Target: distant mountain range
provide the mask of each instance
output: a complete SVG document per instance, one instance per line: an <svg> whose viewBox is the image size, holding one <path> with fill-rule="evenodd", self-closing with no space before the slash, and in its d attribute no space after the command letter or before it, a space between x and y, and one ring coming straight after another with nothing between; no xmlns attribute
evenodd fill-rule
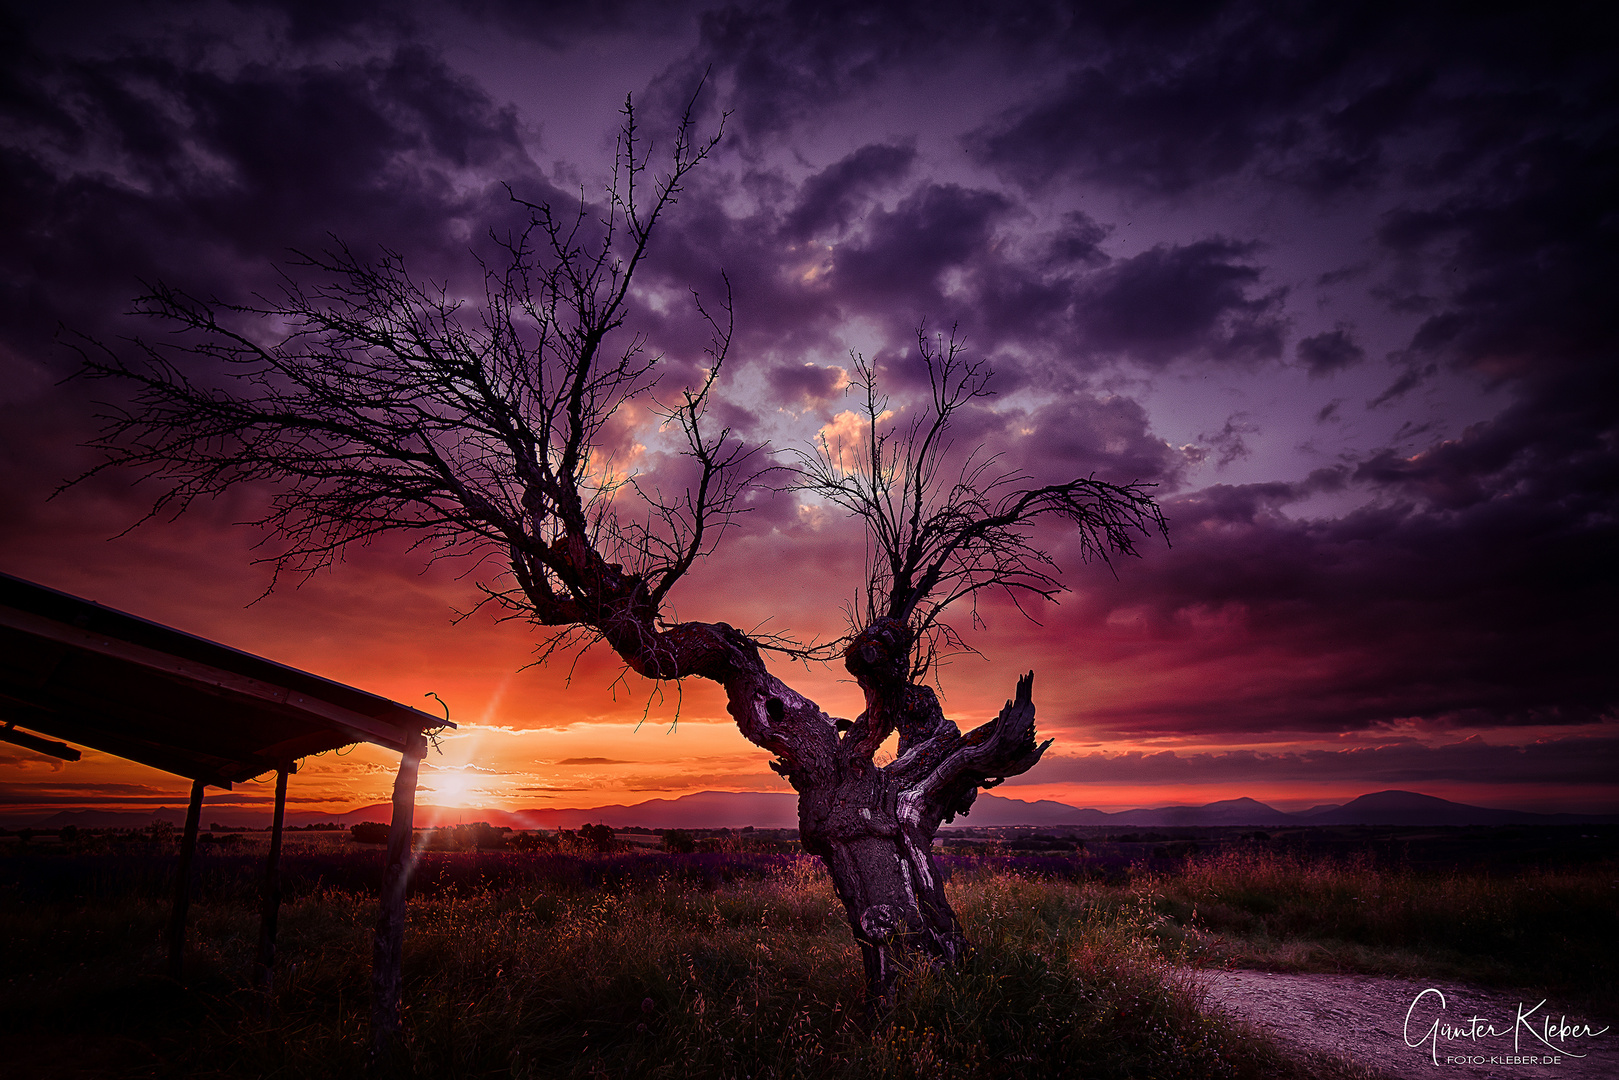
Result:
<svg viewBox="0 0 1619 1080"><path fill-rule="evenodd" d="M1107 812L1047 800L1028 802L985 793L979 796L969 816L955 820L957 826L1081 826L1282 827L1304 825L1408 825L1412 826L1619 823L1619 815L1540 814L1472 806L1414 792L1391 790L1364 795L1342 805L1328 804L1297 813L1283 812L1251 798L1224 800L1198 806L1181 805ZM419 828L481 821L517 829L573 829L587 823L658 828L797 828L797 796L789 793L712 792L586 809L535 809L514 811L418 805L415 820ZM141 827L156 819L181 824L185 811L178 807L149 812L63 811L41 819L5 821L6 825L54 829L68 824L84 827ZM391 815L390 803L376 803L337 815L306 812L288 812L289 827L330 821L345 826L365 821L387 822ZM268 825L268 812L224 807L212 811L204 802L203 822L236 828Z"/></svg>

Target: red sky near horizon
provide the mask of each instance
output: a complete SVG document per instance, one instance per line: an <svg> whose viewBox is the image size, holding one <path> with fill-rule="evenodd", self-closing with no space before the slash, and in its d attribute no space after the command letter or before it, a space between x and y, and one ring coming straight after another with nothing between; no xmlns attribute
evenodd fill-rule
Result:
<svg viewBox="0 0 1619 1080"><path fill-rule="evenodd" d="M390 246L422 277L475 289L470 249L512 216L503 181L527 198L596 198L610 166L618 108L633 91L644 131L660 139L705 70L701 123L727 132L654 241L633 326L679 371L703 339L689 295L734 283L738 333L722 388L722 421L778 458L848 424L850 349L877 362L898 416L916 404L915 328L954 326L994 368L996 396L964 416L956 437L1043 481L1083 476L1154 483L1171 533L1111 567L1080 561L1072 536L1043 532L1069 591L1029 621L996 598L958 621L972 647L939 674L947 710L964 729L993 715L1031 668L1041 732L1058 740L1039 767L996 793L1113 809L1250 796L1288 810L1398 787L1476 804L1549 811L1619 811L1614 551L1619 549L1619 392L1604 224L1616 177L1614 92L1578 14L1492 15L1441 25L1426 13L1320 11L1291 21L1242 2L1181 16L998 10L944 26L926 6L869 5L856 26L772 6L657 5L531 21L524 5L398 18L361 4L318 20L272 3L245 9L184 5L89 20L21 14L0 175L12 242L0 254L0 570L428 709L438 693L459 725L424 768L420 801L459 806L594 806L711 790L788 790L703 684L654 688L601 652L527 668L539 639L482 613L452 625L491 568L434 564L384 539L310 579L266 590L252 491L133 529L158 489L113 474L47 498L88 466L102 386L60 381L77 365L57 326L108 342L162 331L123 314L146 280L235 300L275 287L274 266L337 235L360 251ZM671 597L679 617L831 639L863 576L859 525L801 495L759 488L751 512ZM0 814L182 803L186 782L94 753L67 765L0 743ZM366 747L309 759L291 785L293 808L336 811L386 798L394 762ZM647 413L619 417L624 466L655 482L678 476ZM779 674L836 716L859 712L858 693L838 669L782 664ZM209 805L263 806L269 785L244 784Z"/></svg>

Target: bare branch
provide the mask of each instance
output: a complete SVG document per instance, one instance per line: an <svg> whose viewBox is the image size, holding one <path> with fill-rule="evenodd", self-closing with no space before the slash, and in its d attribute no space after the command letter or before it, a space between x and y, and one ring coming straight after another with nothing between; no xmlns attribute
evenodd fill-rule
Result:
<svg viewBox="0 0 1619 1080"><path fill-rule="evenodd" d="M952 447L948 431L957 412L989 394L987 362L966 360L957 334L929 339L924 326L917 331L918 354L929 376L930 400L903 428L895 425L871 365L855 353L853 388L861 393L865 436L857 452L824 442L801 454L798 487L840 506L867 525L868 575L864 610L857 612L856 630L880 618L896 621L909 629L910 680L919 681L936 663L941 649L963 649L961 637L942 615L959 601L972 601L971 618L977 622L976 594L989 589L1002 590L1023 612L1021 598L1053 599L1062 588L1055 564L1034 538L1031 525L1043 517L1058 517L1076 526L1082 557L1110 563L1112 554L1135 554L1137 537L1167 531L1148 484L1115 485L1088 477L1036 488L1025 473L1000 467L997 457L968 453L948 482L946 470Z"/></svg>

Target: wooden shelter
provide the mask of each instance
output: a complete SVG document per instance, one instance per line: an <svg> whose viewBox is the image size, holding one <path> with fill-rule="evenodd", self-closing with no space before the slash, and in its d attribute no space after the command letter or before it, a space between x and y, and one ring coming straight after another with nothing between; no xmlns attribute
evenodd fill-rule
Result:
<svg viewBox="0 0 1619 1080"><path fill-rule="evenodd" d="M279 867L288 777L301 757L361 742L378 744L401 753L374 949L373 976L373 1028L378 1048L386 1048L399 1030L400 971L406 886L418 769L430 733L455 726L448 721L379 696L5 574L0 576L0 739L70 761L81 757L72 742L183 776L192 781L169 937L169 968L174 977L181 976L191 873L205 788L222 788L272 772L276 774L274 814L263 884L263 910L254 979L268 992L273 978L276 924L280 898Z"/></svg>

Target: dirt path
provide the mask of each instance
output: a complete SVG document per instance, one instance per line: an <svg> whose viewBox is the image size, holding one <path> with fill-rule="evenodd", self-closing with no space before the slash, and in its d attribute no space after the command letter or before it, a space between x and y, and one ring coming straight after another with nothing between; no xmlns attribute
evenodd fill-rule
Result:
<svg viewBox="0 0 1619 1080"><path fill-rule="evenodd" d="M1266 973L1254 971L1195 971L1190 978L1206 995L1207 1003L1271 1032L1284 1043L1304 1050L1347 1058L1399 1080L1612 1080L1619 1077L1619 1029L1597 1034L1611 1019L1572 1015L1552 1000L1536 1008L1538 998L1520 1001L1517 997L1438 981L1426 983L1374 976ZM1579 1026L1577 1035L1558 1028L1563 1023ZM1549 1037L1550 1047L1535 1036Z"/></svg>

